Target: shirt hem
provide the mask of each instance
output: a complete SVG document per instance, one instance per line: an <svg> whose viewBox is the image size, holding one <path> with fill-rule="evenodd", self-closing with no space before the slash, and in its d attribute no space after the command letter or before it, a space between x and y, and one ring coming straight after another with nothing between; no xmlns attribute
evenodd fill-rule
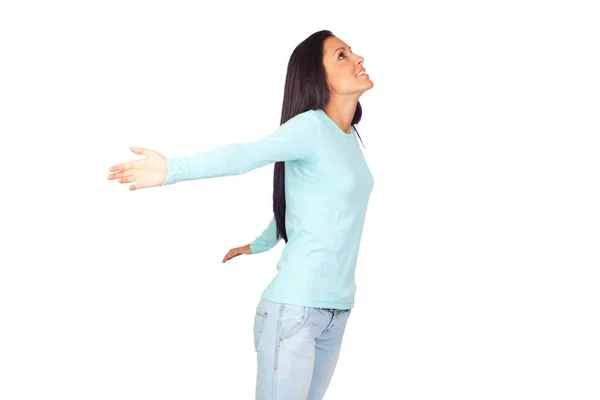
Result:
<svg viewBox="0 0 600 400"><path fill-rule="evenodd" d="M346 302L324 301L305 300L295 299L287 297L280 297L274 296L268 293L263 293L262 297L270 301L277 303L289 304L290 305L304 306L316 308L328 308L344 310L350 309L354 307L354 302Z"/></svg>

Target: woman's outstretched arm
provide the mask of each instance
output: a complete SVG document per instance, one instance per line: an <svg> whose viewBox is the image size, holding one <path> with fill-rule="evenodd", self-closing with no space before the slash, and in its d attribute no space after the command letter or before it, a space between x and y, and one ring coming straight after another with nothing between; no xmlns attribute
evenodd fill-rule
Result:
<svg viewBox="0 0 600 400"><path fill-rule="evenodd" d="M131 190L156 186L163 186L173 184L180 181L242 174L274 162L307 159L312 157L316 152L316 145L319 123L316 116L310 110L293 117L280 126L271 134L258 140L249 142L224 145L192 155L173 158L167 158L153 150L136 148L131 148L135 153L147 156L147 158L115 165L108 170L114 172L108 176L109 181L118 178L120 183L138 182L130 186Z"/></svg>
<svg viewBox="0 0 600 400"><path fill-rule="evenodd" d="M251 142L230 144L218 147L189 156L173 158L167 158L167 177L162 186L172 184L180 181L242 174L274 162L303 159L308 159L314 155L316 146L317 121L311 113L302 113L288 120L272 133L264 138Z"/></svg>

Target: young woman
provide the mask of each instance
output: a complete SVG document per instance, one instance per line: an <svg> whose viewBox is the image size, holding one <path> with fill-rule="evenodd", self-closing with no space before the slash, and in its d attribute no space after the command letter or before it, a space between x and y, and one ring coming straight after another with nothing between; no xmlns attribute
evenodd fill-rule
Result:
<svg viewBox="0 0 600 400"><path fill-rule="evenodd" d="M332 377L338 358L345 328L354 303L356 262L368 203L374 181L357 141L355 125L360 121L362 113L359 97L374 86L363 66L364 59L330 31L324 30L310 35L294 49L288 64L280 126L271 134L255 141L225 145L189 156L167 158L150 149L130 148L134 153L144 155L144 159L119 164L110 168L109 180L117 179L121 183L132 183L130 190L167 185L186 180L242 174L274 162L273 218L264 232L248 245L230 251L223 262L237 255L259 253L271 249L283 238L286 243L277 266L277 274L262 294L257 306L254 321L254 341L258 365L256 385L256 399L314 400L323 398Z"/></svg>

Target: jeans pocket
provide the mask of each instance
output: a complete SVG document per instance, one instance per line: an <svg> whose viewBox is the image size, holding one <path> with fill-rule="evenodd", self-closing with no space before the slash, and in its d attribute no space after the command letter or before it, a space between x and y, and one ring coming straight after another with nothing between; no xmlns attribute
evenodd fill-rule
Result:
<svg viewBox="0 0 600 400"><path fill-rule="evenodd" d="M280 336L281 339L290 337L297 332L303 327L305 326L309 317L309 311L310 307L303 306L289 305L285 304L281 317Z"/></svg>
<svg viewBox="0 0 600 400"><path fill-rule="evenodd" d="M257 351L260 338L265 322L267 316L267 312L263 309L261 307L257 307L255 316L254 321L253 334L254 332L254 345L255 349Z"/></svg>

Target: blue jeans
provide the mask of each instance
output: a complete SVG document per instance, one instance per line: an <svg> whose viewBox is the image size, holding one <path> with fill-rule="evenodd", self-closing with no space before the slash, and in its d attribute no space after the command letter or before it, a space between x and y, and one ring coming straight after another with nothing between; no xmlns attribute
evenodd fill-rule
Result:
<svg viewBox="0 0 600 400"><path fill-rule="evenodd" d="M256 400L322 400L329 385L339 356L344 332L351 310L334 310L276 303L262 297L256 309L254 324L254 343L257 356Z"/></svg>

